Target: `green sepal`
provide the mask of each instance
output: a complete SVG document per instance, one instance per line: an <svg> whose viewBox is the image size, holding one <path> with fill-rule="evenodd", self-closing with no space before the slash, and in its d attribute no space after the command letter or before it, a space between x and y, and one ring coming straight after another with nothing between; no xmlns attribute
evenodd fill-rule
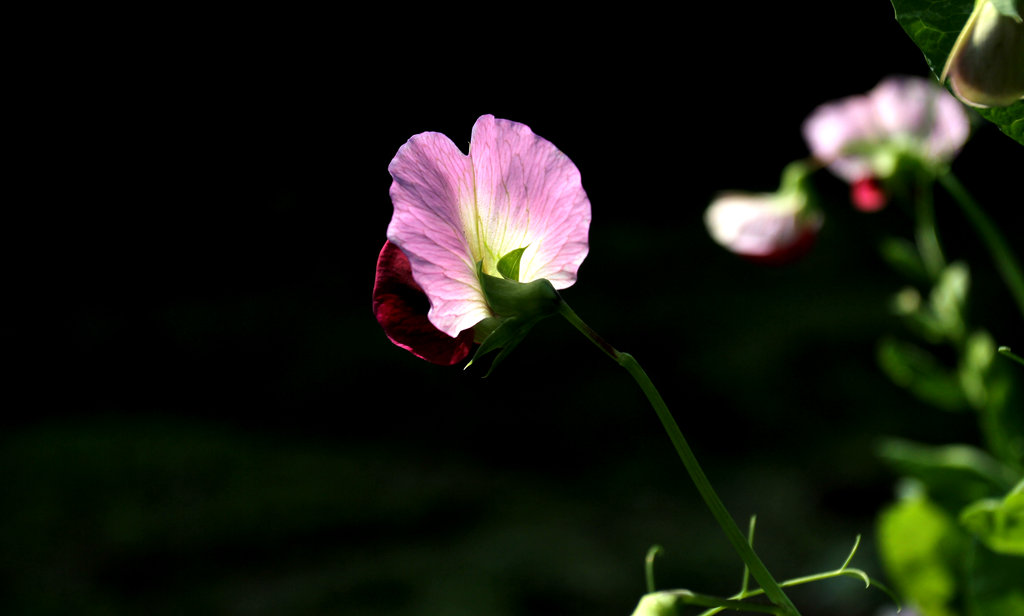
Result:
<svg viewBox="0 0 1024 616"><path fill-rule="evenodd" d="M520 264L522 256L527 247L523 247L514 250L501 257L496 266L498 271L504 279L514 281L519 281L519 276Z"/></svg>
<svg viewBox="0 0 1024 616"><path fill-rule="evenodd" d="M529 318L540 318L556 314L559 310L561 302L560 296L548 280L540 279L524 283L488 275L482 272L482 262L477 263L477 272L486 302L493 313L499 317L508 317L519 316Z"/></svg>
<svg viewBox="0 0 1024 616"><path fill-rule="evenodd" d="M536 323L559 312L563 300L548 280L542 279L524 283L484 274L482 270L482 262L477 262L477 272L485 299L495 318L486 320L489 332L485 332L476 353L467 365L467 369L482 358L495 351L499 351L483 377L489 376L501 361L505 359L526 336ZM514 268L518 269L518 257Z"/></svg>
<svg viewBox="0 0 1024 616"><path fill-rule="evenodd" d="M466 365L464 369L468 369L482 358L494 351L499 351L492 361L486 372L483 376L488 378L501 361L505 359L526 336L532 328L540 319L529 319L521 317L511 317L501 321L497 328L486 337L477 349L472 359Z"/></svg>

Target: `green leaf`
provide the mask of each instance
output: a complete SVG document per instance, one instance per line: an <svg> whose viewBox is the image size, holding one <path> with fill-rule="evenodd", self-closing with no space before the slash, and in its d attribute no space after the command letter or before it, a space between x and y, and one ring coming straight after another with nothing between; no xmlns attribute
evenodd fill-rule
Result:
<svg viewBox="0 0 1024 616"><path fill-rule="evenodd" d="M964 507L977 500L1004 494L1011 488L1018 477L1016 473L983 450L967 445L958 444L937 446L925 445L902 439L883 440L878 449L879 456L899 473L912 477L923 483L932 501L943 506L952 514L961 511Z"/></svg>
<svg viewBox="0 0 1024 616"><path fill-rule="evenodd" d="M1011 492L1001 499L984 499L977 501L964 509L960 516L960 524L996 553L1024 556L1024 479Z"/></svg>
<svg viewBox="0 0 1024 616"><path fill-rule="evenodd" d="M990 334L983 330L979 330L969 335L965 343L961 356L959 371L961 387L970 404L979 411L983 411L989 402L990 396L988 379L996 354L996 345Z"/></svg>
<svg viewBox="0 0 1024 616"><path fill-rule="evenodd" d="M503 278L514 281L519 281L519 276L520 264L522 256L527 247L523 247L514 250L501 257L497 264L497 269Z"/></svg>
<svg viewBox="0 0 1024 616"><path fill-rule="evenodd" d="M878 521L879 552L883 564L898 590L906 600L924 614L939 616L952 616L956 613L952 606L959 592L958 570L961 565L967 538L958 527L952 517L921 494L897 502L882 511Z"/></svg>
<svg viewBox="0 0 1024 616"><path fill-rule="evenodd" d="M916 345L887 337L879 343L878 357L879 365L894 383L907 389L921 400L947 411L960 411L966 409L966 401L957 376L952 370L945 367L931 353Z"/></svg>
<svg viewBox="0 0 1024 616"><path fill-rule="evenodd" d="M1001 130L1019 143L1024 144L1024 101L1019 101L1007 107L996 107L978 110L981 116L1000 127Z"/></svg>
<svg viewBox="0 0 1024 616"><path fill-rule="evenodd" d="M891 0L898 22L912 40L921 50L928 65L936 76L940 75L951 50L974 7L975 0ZM1019 143L1024 144L1024 101L1019 101L1007 107L983 109L978 110L981 116L998 126L1001 130Z"/></svg>
<svg viewBox="0 0 1024 616"><path fill-rule="evenodd" d="M965 594L966 612L969 616L1002 616L1024 614L1024 557L995 553L976 541L972 543L964 556L966 566Z"/></svg>
<svg viewBox="0 0 1024 616"><path fill-rule="evenodd" d="M1015 371L1015 367L1005 362L993 363L985 378L985 406L979 409L979 421L989 451L1005 463L1016 468L1024 468L1024 413L1019 412L1024 406L1024 389L1021 380Z"/></svg>
<svg viewBox="0 0 1024 616"><path fill-rule="evenodd" d="M915 44L920 48L929 66L937 77L941 73L947 57L974 7L975 0L892 0L897 21Z"/></svg>
<svg viewBox="0 0 1024 616"><path fill-rule="evenodd" d="M882 242L879 248L882 256L895 271L915 282L923 282L928 280L927 271L915 245L907 239L894 237L887 237Z"/></svg>
<svg viewBox="0 0 1024 616"><path fill-rule="evenodd" d="M942 325L948 339L955 341L961 340L965 330L964 315L970 283L970 275L969 270L964 262L954 262L944 269L930 294L930 306L935 316Z"/></svg>

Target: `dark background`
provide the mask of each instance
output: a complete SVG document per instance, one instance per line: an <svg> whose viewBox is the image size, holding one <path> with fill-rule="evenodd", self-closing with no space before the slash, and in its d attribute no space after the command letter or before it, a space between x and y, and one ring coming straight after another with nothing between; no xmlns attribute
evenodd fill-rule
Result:
<svg viewBox="0 0 1024 616"><path fill-rule="evenodd" d="M741 566L691 487L662 430L631 379L562 321L545 321L489 380L426 364L389 343L369 312L374 266L390 216L388 164L400 145L419 131L440 131L465 148L475 118L487 113L525 123L563 150L579 167L593 207L590 254L566 300L615 346L636 356L660 388L731 512L742 522L757 512L759 551L778 578L838 567L858 532L866 538L855 564L881 576L872 541L874 515L891 498L895 477L873 455L874 439L889 433L936 443L976 440L973 418L936 412L889 383L875 365L875 344L884 333L903 331L888 311L889 297L905 283L877 257L881 237L909 234L909 217L897 207L866 216L847 205L845 187L824 172L814 179L826 203L827 223L812 254L787 268L763 268L744 262L711 243L702 224L703 209L719 189L773 190L783 165L807 155L799 123L820 102L868 90L889 73L926 75L925 62L881 1L841 11L809 3L692 9L685 21L653 12L554 18L551 7L523 7L515 13L338 15L134 15L125 29L108 20L84 29L71 16L19 55L16 163L2 229L7 298L2 328L6 417L0 439L5 505L0 511L0 612L30 614L629 614L643 590L643 555L654 542L667 549L657 568L659 585L724 594L737 590ZM983 124L953 167L1012 239L1021 217L1017 181L998 169L1021 169L1021 148ZM975 315L1001 343L1024 346L1012 303L957 210L940 196L938 220L949 253L973 264ZM887 600L849 579L795 591L805 614L871 614Z"/></svg>

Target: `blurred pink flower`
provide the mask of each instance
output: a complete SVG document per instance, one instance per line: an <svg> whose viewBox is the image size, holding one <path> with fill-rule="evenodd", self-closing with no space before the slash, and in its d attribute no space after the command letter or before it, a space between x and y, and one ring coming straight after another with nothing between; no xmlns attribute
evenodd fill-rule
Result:
<svg viewBox="0 0 1024 616"><path fill-rule="evenodd" d="M810 250L823 223L823 215L814 203L809 182L811 168L801 160L788 164L782 173L779 189L775 192L755 193L734 191L721 193L714 199L705 212L705 223L711 237L720 245L732 252L754 261L772 264L787 263L803 255Z"/></svg>
<svg viewBox="0 0 1024 616"><path fill-rule="evenodd" d="M772 264L780 264L789 262L803 255L812 247L823 221L820 212L808 210L804 201L800 195L791 193L757 193L727 192L718 196L705 212L705 223L712 238L719 244L732 252L752 260Z"/></svg>
<svg viewBox="0 0 1024 616"><path fill-rule="evenodd" d="M468 156L461 153L454 143L441 133L427 132L416 135L401 147L389 167L393 180L390 192L394 210L387 234L388 240L377 268L377 281L389 280L400 260L384 257L390 244L407 260L410 282L421 290L426 299L425 322L450 339L464 339L474 326L493 315L485 298L476 267L479 262L483 273L498 277L497 263L507 254L524 248L519 265L519 282L547 279L556 290L571 286L588 251L588 231L591 218L590 203L582 187L579 171L569 158L548 141L534 134L526 125L485 115L474 124ZM390 315L409 315L408 309L396 307L395 298L374 289L374 311L386 332L395 327ZM415 342L391 340L421 356Z"/></svg>
<svg viewBox="0 0 1024 616"><path fill-rule="evenodd" d="M866 94L853 96L821 105L814 110L803 124L803 134L813 156L827 166L836 175L855 187L865 180L886 180L896 172L901 157L910 156L929 164L947 163L955 156L967 140L970 130L968 117L962 105L935 82L924 77L888 77ZM860 184L861 191L853 193L854 204L868 212L880 208L879 195L864 188L878 185Z"/></svg>

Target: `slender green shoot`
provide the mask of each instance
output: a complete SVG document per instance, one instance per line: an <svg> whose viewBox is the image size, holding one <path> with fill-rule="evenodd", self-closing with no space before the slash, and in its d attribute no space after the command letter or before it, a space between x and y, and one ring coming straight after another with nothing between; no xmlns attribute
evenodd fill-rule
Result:
<svg viewBox="0 0 1024 616"><path fill-rule="evenodd" d="M748 544L753 550L754 535L756 523L756 515L752 515L749 522L748 531ZM741 588L740 595L744 594L747 592L749 584L749 568L745 564L744 567L741 583Z"/></svg>
<svg viewBox="0 0 1024 616"><path fill-rule="evenodd" d="M713 516L740 557L772 603L782 608L781 614L788 616L798 616L799 612L749 544L713 488L662 397L646 373L633 356L617 351L593 330L563 301L560 305L560 313L587 338L628 372L639 386L653 408L696 488Z"/></svg>
<svg viewBox="0 0 1024 616"><path fill-rule="evenodd" d="M1011 351L1010 347L1004 346L1000 346L997 350L1000 354L1024 366L1024 358L1016 354Z"/></svg>
<svg viewBox="0 0 1024 616"><path fill-rule="evenodd" d="M854 577L865 583L865 589L873 585L890 597L897 606L897 612L900 612L902 608L898 599L894 592L884 585L866 574L863 570L849 566L860 544L861 537L858 535L850 552L843 564L837 569L830 571L790 579L779 583L783 587L789 587L841 577ZM731 600L741 600L764 594L764 589L756 589L742 591L730 597ZM700 614L699 616L712 616L730 607L724 606L717 606Z"/></svg>
<svg viewBox="0 0 1024 616"><path fill-rule="evenodd" d="M648 551L645 560L646 587L648 593L652 593L656 591L656 587L654 575L654 563L655 557L663 551L662 547L659 545L653 545Z"/></svg>

